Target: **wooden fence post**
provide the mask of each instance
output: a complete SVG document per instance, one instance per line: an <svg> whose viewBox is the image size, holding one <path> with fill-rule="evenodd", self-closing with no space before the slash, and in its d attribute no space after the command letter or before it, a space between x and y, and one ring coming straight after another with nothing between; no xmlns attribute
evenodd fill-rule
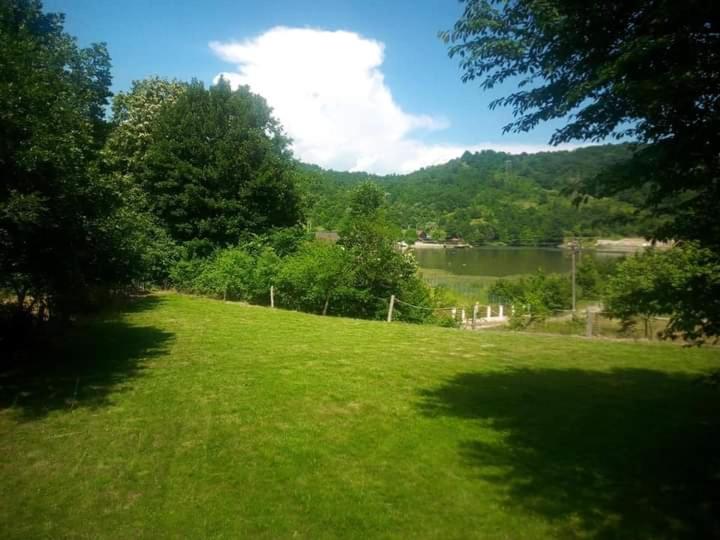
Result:
<svg viewBox="0 0 720 540"><path fill-rule="evenodd" d="M274 286L271 286L270 289L270 307L273 308L274 308Z"/></svg>
<svg viewBox="0 0 720 540"><path fill-rule="evenodd" d="M387 322L392 322L393 311L395 299L395 295L393 294L392 293L390 300L387 318Z"/></svg>
<svg viewBox="0 0 720 540"><path fill-rule="evenodd" d="M586 311L586 337L590 338L593 337L593 315L594 315L589 308Z"/></svg>
<svg viewBox="0 0 720 540"><path fill-rule="evenodd" d="M503 318L504 314L504 306L505 305L501 304L499 306L499 318Z"/></svg>
<svg viewBox="0 0 720 540"><path fill-rule="evenodd" d="M491 317L492 317L492 306L491 308L489 303L486 307L485 305L485 318L488 319Z"/></svg>
<svg viewBox="0 0 720 540"><path fill-rule="evenodd" d="M473 330L476 328L477 318L479 308L479 304L476 302L474 305L473 309L472 322L472 326L471 326Z"/></svg>

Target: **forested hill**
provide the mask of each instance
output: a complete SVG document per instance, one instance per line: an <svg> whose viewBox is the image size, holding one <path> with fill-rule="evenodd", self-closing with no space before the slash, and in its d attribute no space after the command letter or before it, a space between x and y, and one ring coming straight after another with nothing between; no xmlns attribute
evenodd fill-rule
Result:
<svg viewBox="0 0 720 540"><path fill-rule="evenodd" d="M416 229L423 229L439 240L456 233L472 244L501 243L512 245L555 245L567 236L641 236L650 232L653 226L648 216L639 214L633 202L638 193L628 193L618 198L591 199L577 208L564 189L584 178L591 178L607 167L627 159L631 153L629 145L602 145L566 151L514 155L490 150L466 154L445 164L430 167L405 175L376 176L367 174L330 171L311 165L303 165L302 186L305 193L307 217L313 227L331 229L339 227L344 217L348 195L353 186L369 179L383 186L387 194L389 221L403 231L398 233L408 239L414 239Z"/></svg>

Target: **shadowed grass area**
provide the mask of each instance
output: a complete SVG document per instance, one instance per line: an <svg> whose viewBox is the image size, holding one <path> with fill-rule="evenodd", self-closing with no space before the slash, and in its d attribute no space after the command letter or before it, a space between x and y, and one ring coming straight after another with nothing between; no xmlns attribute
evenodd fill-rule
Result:
<svg viewBox="0 0 720 540"><path fill-rule="evenodd" d="M40 369L10 372L0 378L0 531L2 538L239 538L419 537L424 538L688 538L717 536L719 391L695 381L719 365L719 350L686 349L660 344L605 343L572 338L461 331L452 329L329 318L168 294L141 300L123 312L80 324Z"/></svg>
<svg viewBox="0 0 720 540"><path fill-rule="evenodd" d="M166 344L174 335L151 326L132 325L113 317L109 317L70 329L67 335L53 342L44 342L35 347L24 365L15 366L0 374L0 408L10 408L18 411L23 420L36 419L57 410L80 407L98 407L107 404L108 393L121 391L123 385L130 379L140 374L146 361L164 352ZM123 311L129 314L155 309L160 302L159 297L145 297L128 302Z"/></svg>
<svg viewBox="0 0 720 540"><path fill-rule="evenodd" d="M720 439L718 429L720 410L717 399L692 376L635 368L620 368L606 372L523 368L500 372L456 374L446 385L424 392L423 410L431 417L449 416L473 421L494 431L499 437L467 439L460 446L460 454L479 477L504 491L507 503L519 513L533 513L565 524L559 531L565 537L626 538L711 538L720 535ZM697 398L706 393L707 401Z"/></svg>

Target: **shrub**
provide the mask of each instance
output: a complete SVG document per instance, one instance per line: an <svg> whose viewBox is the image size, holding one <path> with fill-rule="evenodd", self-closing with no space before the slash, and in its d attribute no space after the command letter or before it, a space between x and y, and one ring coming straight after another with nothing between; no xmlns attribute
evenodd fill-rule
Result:
<svg viewBox="0 0 720 540"><path fill-rule="evenodd" d="M529 277L511 281L500 279L489 287L489 297L498 303L511 304L515 306L515 313L510 319L510 327L523 328L534 322L543 320L554 311L566 309L571 306L571 283L568 277L560 274L547 274L540 271Z"/></svg>
<svg viewBox="0 0 720 540"><path fill-rule="evenodd" d="M178 290L233 300L246 300L263 303L267 303L270 288L279 269L281 261L271 248L263 248L256 257L240 247L234 247L216 251L212 256L205 258L185 258L176 263L171 272L171 278L174 285Z"/></svg>
<svg viewBox="0 0 720 540"><path fill-rule="evenodd" d="M610 314L620 319L625 329L631 330L637 316L644 320L646 334L650 333L650 321L657 315L670 315L670 322L662 333L662 337L671 338L681 337L688 341L700 344L709 339L716 340L720 333L720 259L716 253L688 242L667 251L653 250L628 258L618 265L617 274L609 280L604 300Z"/></svg>
<svg viewBox="0 0 720 540"><path fill-rule="evenodd" d="M279 300L284 306L299 310L327 314L332 300L332 309L333 313L351 314L352 310L350 306L354 303L357 295L352 286L354 278L353 262L347 251L342 246L318 242L308 242L302 246L297 253L286 258L277 276L278 294Z"/></svg>

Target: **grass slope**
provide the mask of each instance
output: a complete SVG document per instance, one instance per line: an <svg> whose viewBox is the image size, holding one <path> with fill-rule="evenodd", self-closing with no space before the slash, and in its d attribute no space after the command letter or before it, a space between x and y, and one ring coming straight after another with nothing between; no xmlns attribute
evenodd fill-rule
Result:
<svg viewBox="0 0 720 540"><path fill-rule="evenodd" d="M356 538L379 537L458 538L656 538L711 537L718 534L718 433L720 392L694 380L719 365L718 350L696 350L658 344L629 344L501 333L474 334L458 330L321 317L167 294L136 301L127 311L80 325L54 359L56 368L41 374L9 373L0 378L0 536L4 538Z"/></svg>

